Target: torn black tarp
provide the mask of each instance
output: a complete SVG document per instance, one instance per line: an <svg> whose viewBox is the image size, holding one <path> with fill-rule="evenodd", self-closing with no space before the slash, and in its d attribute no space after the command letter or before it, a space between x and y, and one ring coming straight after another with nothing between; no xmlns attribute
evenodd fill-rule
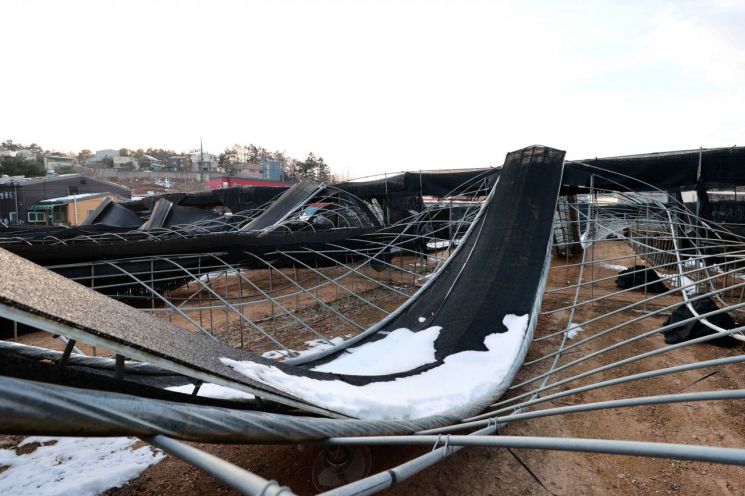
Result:
<svg viewBox="0 0 745 496"><path fill-rule="evenodd" d="M674 344L713 334L719 333L708 327L700 321L696 320L685 324L680 324L671 329L664 331L665 340L666 344ZM715 315L707 316L706 320L712 324L725 330L735 329L738 325L729 313L724 312ZM677 307L666 321L665 325L675 324L689 319L694 316L686 304ZM701 298L691 303L697 314L702 315L718 310L716 303L710 298ZM742 344L731 336L723 336L707 342L714 345L724 347L733 347Z"/></svg>
<svg viewBox="0 0 745 496"><path fill-rule="evenodd" d="M666 293L668 289L654 270L641 265L636 265L619 272L615 283L617 288L622 289L633 289L639 291L651 293Z"/></svg>
<svg viewBox="0 0 745 496"><path fill-rule="evenodd" d="M134 229L139 227L142 223L142 219L133 211L117 203L113 202L111 198L107 197L94 211L93 210L81 225L87 225L98 224L108 226Z"/></svg>
<svg viewBox="0 0 745 496"><path fill-rule="evenodd" d="M365 199L385 197L396 192L400 198L404 192L411 195L443 197L448 195L454 196L459 189L472 191L477 184L483 183L486 193L494 185L500 169L496 168L409 172L390 175L381 179L366 181L349 181L335 185L339 188Z"/></svg>
<svg viewBox="0 0 745 496"><path fill-rule="evenodd" d="M727 148L702 149L653 153L604 158L587 159L567 162L562 182L564 194L590 187L590 177L595 173L594 188L618 191L649 191L655 189L666 191L679 190L683 187L692 188L696 186L699 178L698 172L700 163L701 175L704 182L719 182L731 184L745 184L745 147L731 147Z"/></svg>

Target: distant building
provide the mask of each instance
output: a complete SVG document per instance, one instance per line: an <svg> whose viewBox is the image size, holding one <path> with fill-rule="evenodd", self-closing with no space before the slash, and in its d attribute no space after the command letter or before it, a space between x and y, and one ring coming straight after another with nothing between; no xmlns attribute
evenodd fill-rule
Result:
<svg viewBox="0 0 745 496"><path fill-rule="evenodd" d="M293 183L282 181L273 181L257 178L228 176L221 176L223 177L212 178L205 183L205 186L209 189L214 189L227 188L237 186L254 186L277 187L289 187L293 185Z"/></svg>
<svg viewBox="0 0 745 496"><path fill-rule="evenodd" d="M283 181L285 177L285 165L284 160L278 160L276 159L263 157L261 161L261 177L268 180L275 181Z"/></svg>
<svg viewBox="0 0 745 496"><path fill-rule="evenodd" d="M261 178L263 177L262 171L262 167L261 163L237 163L233 168L235 175L244 177Z"/></svg>
<svg viewBox="0 0 745 496"><path fill-rule="evenodd" d="M69 195L62 197L43 200L39 203L30 207L27 216L28 225L79 225L106 199L111 198L116 201L121 200L121 197L107 193L81 193L83 194Z"/></svg>
<svg viewBox="0 0 745 496"><path fill-rule="evenodd" d="M48 171L52 171L59 168L64 167L73 167L77 164L77 160L73 158L66 155L46 155L43 159L45 169Z"/></svg>
<svg viewBox="0 0 745 496"><path fill-rule="evenodd" d="M139 170L139 162L137 158L128 156L116 156L112 157L114 169L133 170Z"/></svg>
<svg viewBox="0 0 745 496"><path fill-rule="evenodd" d="M218 156L205 152L203 153L197 152L191 154L191 160L194 165L201 171L214 171L218 170L219 166Z"/></svg>
<svg viewBox="0 0 745 496"><path fill-rule="evenodd" d="M36 160L38 156L38 152L36 150L30 149L23 149L16 152L16 156L21 157L27 160Z"/></svg>
<svg viewBox="0 0 745 496"><path fill-rule="evenodd" d="M12 150L2 148L4 149L0 149L0 157L6 156L11 157L18 157L23 158L27 160L35 160L38 156L38 152L33 149L28 149Z"/></svg>
<svg viewBox="0 0 745 496"><path fill-rule="evenodd" d="M100 163L102 161L106 158L112 158L117 157L120 155L118 150L110 149L100 150L96 151L94 157L89 161L96 162Z"/></svg>
<svg viewBox="0 0 745 496"><path fill-rule="evenodd" d="M32 218L35 225L38 218L38 214L29 215L31 207L49 199L58 199L62 197L90 193L105 193L127 199L131 197L131 192L129 188L107 181L78 174L66 174L57 176L49 176L42 178L32 178L6 177L0 178L0 222L9 225L27 225Z"/></svg>
<svg viewBox="0 0 745 496"><path fill-rule="evenodd" d="M192 165L191 157L187 156L172 156L168 157L166 165L166 170L171 171L185 171L191 169Z"/></svg>
<svg viewBox="0 0 745 496"><path fill-rule="evenodd" d="M155 157L148 155L144 155L139 158L140 169L148 169L156 171L162 170L163 166L163 161Z"/></svg>

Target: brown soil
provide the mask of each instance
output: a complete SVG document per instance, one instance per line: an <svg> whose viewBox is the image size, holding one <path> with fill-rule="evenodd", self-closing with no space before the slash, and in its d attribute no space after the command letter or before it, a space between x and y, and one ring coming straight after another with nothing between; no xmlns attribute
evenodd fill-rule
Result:
<svg viewBox="0 0 745 496"><path fill-rule="evenodd" d="M744 494L745 471L738 467L661 459L515 449L514 454L502 449L467 448L391 489L387 494L446 494L539 495L550 494L516 461L516 454L554 495L592 494L655 495ZM510 424L502 431L503 435L549 436L638 440L737 447L745 445L745 414L736 402L722 401L663 405L558 416ZM300 494L312 494L311 466L320 449L313 446L194 445L264 477L287 485ZM745 370L739 365L721 369L709 378L710 368L612 387L561 399L547 406L558 406L630 397L714 389L737 389L745 387ZM137 479L125 486L108 492L113 495L157 494L190 495L236 494L214 478L168 455L162 462L148 469ZM695 345L595 375L586 381L595 381L658 368L743 353L741 348L724 349L706 345ZM556 309L573 303L574 289L552 291L577 281L578 266L565 267L581 259L554 259L543 310ZM560 365L663 324L664 316L645 319L579 346L566 354ZM557 374L557 379L663 346L662 336L654 335ZM573 322L582 322L600 314L641 300L644 296L637 292L629 292L579 307ZM374 472L384 470L429 450L409 448L374 448L372 452ZM592 324L583 325L584 330L570 345L599 331L640 316L641 312L627 310ZM537 338L567 327L568 310L541 317L536 334ZM590 256L601 259L632 254L627 246L617 242L599 244ZM612 278L582 290L580 302L617 291ZM533 343L527 361L540 357L557 348L561 335ZM521 368L516 384L545 371L550 359ZM614 275L615 271L599 264L585 269L584 280ZM646 310L680 302L680 297L668 296L648 303ZM24 342L48 346L49 338L38 333L22 337ZM629 266L634 264L633 258L609 263ZM525 391L519 388L508 392L507 398ZM375 317L361 312L360 319Z"/></svg>

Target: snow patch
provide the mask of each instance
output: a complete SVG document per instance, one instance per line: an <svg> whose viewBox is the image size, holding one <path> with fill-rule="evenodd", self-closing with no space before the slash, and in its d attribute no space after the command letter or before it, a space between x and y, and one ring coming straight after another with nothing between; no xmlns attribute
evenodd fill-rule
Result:
<svg viewBox="0 0 745 496"><path fill-rule="evenodd" d="M442 240L438 241L433 241L427 242L427 248L431 250L445 249L449 247L451 243L451 241L447 240Z"/></svg>
<svg viewBox="0 0 745 496"><path fill-rule="evenodd" d="M233 277L239 274L239 271L232 269L225 271L219 271L207 273L200 276L199 280L203 282L211 282L221 277L229 276L227 277Z"/></svg>
<svg viewBox="0 0 745 496"><path fill-rule="evenodd" d="M163 187L167 189L169 189L173 187L173 182L170 178L166 177L156 177L153 181L154 184Z"/></svg>
<svg viewBox="0 0 745 496"><path fill-rule="evenodd" d="M392 374L412 370L420 366L435 362L435 342L442 327L434 326L418 332L403 328L392 331L380 340L370 342L357 347L349 348L337 358L332 361L315 367L312 371L331 373L367 376Z"/></svg>
<svg viewBox="0 0 745 496"><path fill-rule="evenodd" d="M426 318L421 316L418 318L418 322L421 323L425 322L426 320Z"/></svg>
<svg viewBox="0 0 745 496"><path fill-rule="evenodd" d="M0 494L16 495L33 494L38 496L72 494L80 496L96 495L111 488L118 487L137 477L149 466L163 460L164 454L147 446L136 449L131 449L138 439L123 437L119 438L27 437L18 447L33 443L50 444L38 447L28 454L17 455L14 449L0 450L0 466L10 467L0 474Z"/></svg>
<svg viewBox="0 0 745 496"><path fill-rule="evenodd" d="M584 331L584 329L580 326L576 324L572 324L569 328L567 332L567 338L571 340L575 338L579 333Z"/></svg>
<svg viewBox="0 0 745 496"><path fill-rule="evenodd" d="M328 340L320 339L305 341L307 349L303 350L294 350L290 349L291 355L288 355L288 352L284 350L273 350L262 353L262 358L275 359L287 358L289 356L295 357L306 356L312 356L312 355L339 345L344 342L344 338L340 337L335 337Z"/></svg>
<svg viewBox="0 0 745 496"><path fill-rule="evenodd" d="M202 397L216 399L232 400L255 399L254 395L232 388L210 383L203 383L199 390L197 396ZM174 386L166 388L167 390L190 395L192 394L195 386L192 384L187 384L180 386Z"/></svg>
<svg viewBox="0 0 745 496"><path fill-rule="evenodd" d="M628 266L609 264L602 264L602 267L616 271L622 271L628 269Z"/></svg>
<svg viewBox="0 0 745 496"><path fill-rule="evenodd" d="M309 403L357 418L376 419L408 419L440 414L472 402L496 399L491 397L499 385L505 380L519 353L528 328L529 315L520 316L509 314L502 321L508 332L489 334L484 341L487 351L463 351L446 357L442 364L419 374L400 378L390 381L372 383L362 386L357 386L338 380L322 380L286 374L274 366L269 366L248 361L238 361L227 358L220 358L223 364L248 377L298 397Z"/></svg>
<svg viewBox="0 0 745 496"><path fill-rule="evenodd" d="M695 295L697 291L696 286L697 282L691 279L684 275L680 275L679 278L679 287L684 289L687 295Z"/></svg>

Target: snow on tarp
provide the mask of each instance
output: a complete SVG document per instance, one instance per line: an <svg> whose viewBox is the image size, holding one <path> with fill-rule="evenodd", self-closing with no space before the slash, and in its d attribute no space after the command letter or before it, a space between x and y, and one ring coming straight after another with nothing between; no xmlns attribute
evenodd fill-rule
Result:
<svg viewBox="0 0 745 496"><path fill-rule="evenodd" d="M401 328L386 334L384 338L377 341L369 342L357 347L348 348L346 353L331 361L315 367L312 371L342 374L370 376L391 374L409 371L421 366L435 362L435 342L442 328L437 325L415 333L409 329Z"/></svg>
<svg viewBox="0 0 745 496"><path fill-rule="evenodd" d="M118 487L137 477L148 467L163 460L164 454L147 446L133 449L133 445L138 441L134 438L78 438L28 437L18 445L19 448L35 443L42 444L27 454L19 454L13 449L0 450L0 467L9 467L0 474L0 494L13 495L30 494L42 496L51 495L74 494L78 496L96 495L111 488Z"/></svg>
<svg viewBox="0 0 745 496"><path fill-rule="evenodd" d="M203 383L199 389L197 396L214 399L231 400L255 399L255 395L248 393L232 388L210 383ZM192 395L195 386L192 383L179 386L173 386L165 388L169 391Z"/></svg>
<svg viewBox="0 0 745 496"><path fill-rule="evenodd" d="M340 337L334 337L328 340L320 339L322 338L306 341L305 340L306 350L299 350L289 349L290 353L285 350L272 350L262 353L262 358L275 359L286 358L289 356L299 357L304 355L309 357L322 351L333 348L344 342L344 338Z"/></svg>
<svg viewBox="0 0 745 496"><path fill-rule="evenodd" d="M323 380L288 374L275 367L248 361L238 361L227 358L220 359L223 363L250 378L291 394L309 403L357 418L386 420L419 418L439 414L472 402L477 402L490 394L494 387L505 379L523 343L528 327L529 318L527 314L520 316L509 314L501 322L509 331L488 334L483 342L488 351L463 351L446 357L442 364L419 374L357 386L338 380ZM380 359L383 348L370 346L386 341L385 339L358 348L354 355L364 367L373 359ZM352 364L342 361L340 366L350 369ZM392 353L396 352L389 341L386 347ZM334 360L324 365L334 370ZM419 345L425 348L428 343L423 342Z"/></svg>

